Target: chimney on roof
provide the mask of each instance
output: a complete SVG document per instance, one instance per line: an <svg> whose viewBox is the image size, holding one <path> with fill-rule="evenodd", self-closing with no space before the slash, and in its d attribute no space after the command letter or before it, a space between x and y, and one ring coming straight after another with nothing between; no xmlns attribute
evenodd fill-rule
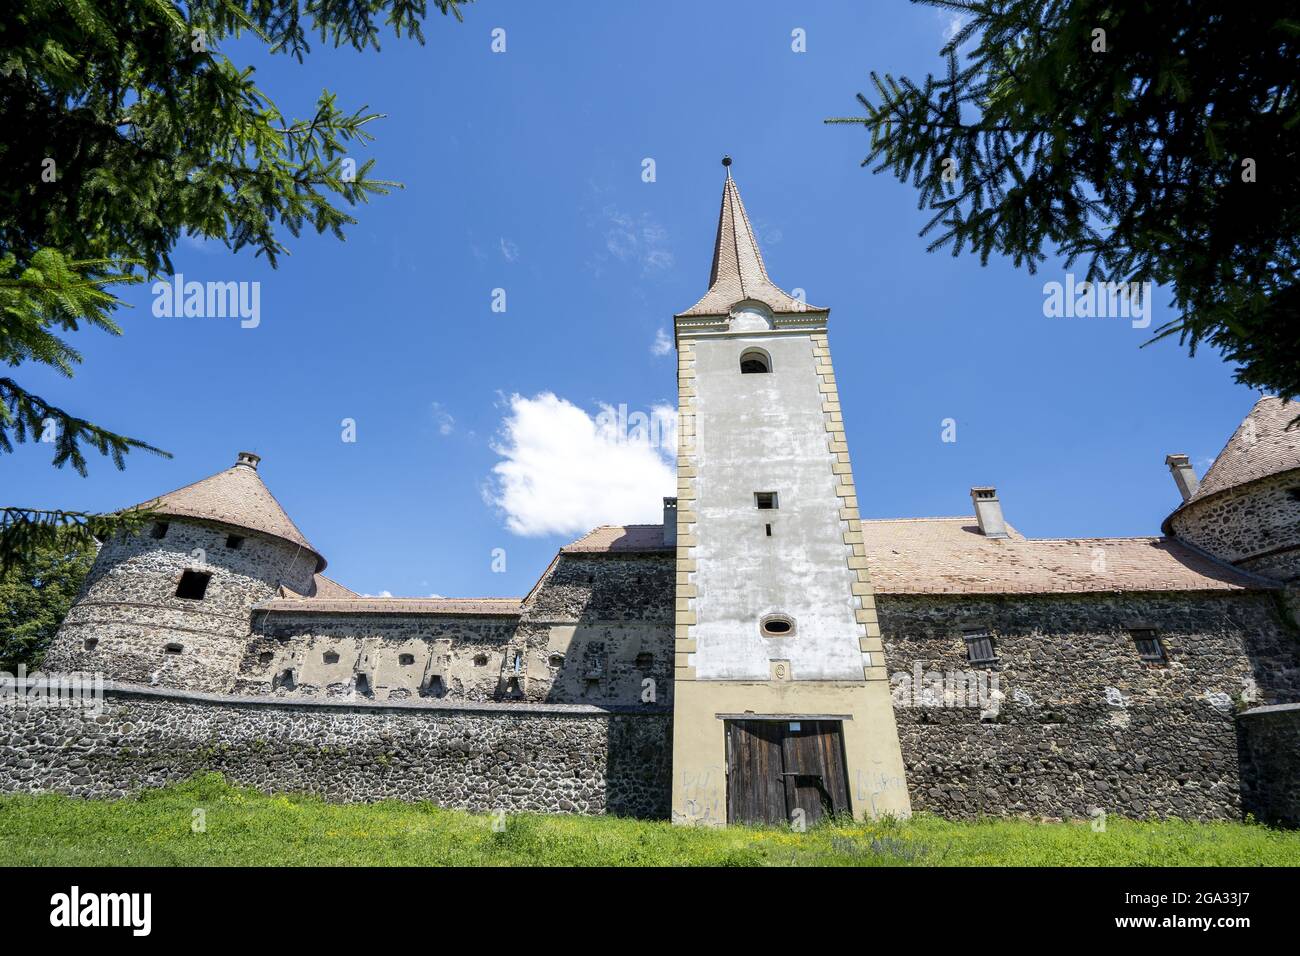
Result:
<svg viewBox="0 0 1300 956"><path fill-rule="evenodd" d="M988 538L1009 538L1004 519L1001 504L994 487L990 486L977 486L971 488L970 494L975 507L977 522L981 533Z"/></svg>
<svg viewBox="0 0 1300 956"><path fill-rule="evenodd" d="M663 497L663 544L675 546L677 542L677 497Z"/></svg>
<svg viewBox="0 0 1300 956"><path fill-rule="evenodd" d="M260 456L247 451L240 451L237 457L236 466L244 466L256 471L260 460Z"/></svg>
<svg viewBox="0 0 1300 956"><path fill-rule="evenodd" d="M1199 481L1187 455L1183 454L1171 454L1166 456L1166 463L1170 470L1184 502L1196 494L1199 486Z"/></svg>

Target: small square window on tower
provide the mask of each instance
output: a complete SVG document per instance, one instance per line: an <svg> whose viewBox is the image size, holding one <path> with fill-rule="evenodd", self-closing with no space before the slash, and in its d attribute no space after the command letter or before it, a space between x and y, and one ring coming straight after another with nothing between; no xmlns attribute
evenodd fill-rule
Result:
<svg viewBox="0 0 1300 956"><path fill-rule="evenodd" d="M755 501L756 507L760 510L774 510L778 509L778 494L775 492L755 492Z"/></svg>
<svg viewBox="0 0 1300 956"><path fill-rule="evenodd" d="M1159 663L1165 661L1165 653L1160 639L1155 628L1133 628L1128 631L1134 641L1140 657L1144 662Z"/></svg>
<svg viewBox="0 0 1300 956"><path fill-rule="evenodd" d="M963 633L963 638L966 644L969 663L996 663L998 659L992 637L986 630L970 630Z"/></svg>
<svg viewBox="0 0 1300 956"><path fill-rule="evenodd" d="M185 570L182 575L175 593L176 597L194 600L202 600L205 596L208 585L211 577L210 573L191 570Z"/></svg>
<svg viewBox="0 0 1300 956"><path fill-rule="evenodd" d="M231 534L227 536L226 543L227 549L233 550L237 550L241 549L244 543L244 537L239 535Z"/></svg>
<svg viewBox="0 0 1300 956"><path fill-rule="evenodd" d="M169 523L165 521L155 521L150 532L151 537L155 539L161 539L165 537L169 527Z"/></svg>

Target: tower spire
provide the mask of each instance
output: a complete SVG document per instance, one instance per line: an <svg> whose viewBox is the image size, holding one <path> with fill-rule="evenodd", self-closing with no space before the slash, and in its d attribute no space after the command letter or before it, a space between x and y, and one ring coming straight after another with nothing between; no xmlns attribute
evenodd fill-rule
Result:
<svg viewBox="0 0 1300 956"><path fill-rule="evenodd" d="M770 278L736 183L731 174L731 156L725 155L721 160L726 172L708 292L694 305L678 316L728 315L735 304L746 299L756 300L766 305L775 313L824 312L828 310L809 305L791 296L775 285Z"/></svg>

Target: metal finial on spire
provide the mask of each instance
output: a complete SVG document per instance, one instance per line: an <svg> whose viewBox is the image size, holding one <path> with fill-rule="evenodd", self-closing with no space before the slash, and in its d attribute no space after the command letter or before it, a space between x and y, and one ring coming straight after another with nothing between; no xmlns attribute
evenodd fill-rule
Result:
<svg viewBox="0 0 1300 956"><path fill-rule="evenodd" d="M730 179L730 167L732 164L732 158L728 155L724 154L721 163L727 171L727 178Z"/></svg>

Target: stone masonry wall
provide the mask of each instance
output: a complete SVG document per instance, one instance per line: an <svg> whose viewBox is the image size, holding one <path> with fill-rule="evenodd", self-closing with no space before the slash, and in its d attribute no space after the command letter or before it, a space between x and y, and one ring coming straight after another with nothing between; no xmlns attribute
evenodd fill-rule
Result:
<svg viewBox="0 0 1300 956"><path fill-rule="evenodd" d="M1291 704L1250 709L1239 716L1243 795L1243 809L1268 823L1291 827L1300 827L1300 705Z"/></svg>
<svg viewBox="0 0 1300 956"><path fill-rule="evenodd" d="M591 708L524 705L449 706L426 702L387 705L265 700L110 686L100 716L69 708L0 707L0 792L60 792L85 797L112 798L186 778L200 771L219 771L233 781L269 792L311 793L335 801L420 800L477 811L605 813L668 818L672 716L661 708L632 714Z"/></svg>
<svg viewBox="0 0 1300 956"><path fill-rule="evenodd" d="M1271 592L1096 595L952 596L879 595L877 601L895 699L895 710L914 809L957 818L1008 814L1059 818L1086 817L1096 810L1129 817L1237 818L1242 811L1235 713L1252 701L1300 699L1300 652L1296 633L1282 618ZM967 662L965 628L985 628L993 637L998 663L984 668ZM1156 665L1142 662L1128 628L1154 627L1165 649L1166 660ZM926 673L948 678L948 687L930 686Z"/></svg>
<svg viewBox="0 0 1300 956"><path fill-rule="evenodd" d="M587 702L595 704L671 704L674 663L674 552L614 555L561 553L526 601L517 636L540 659L538 668L530 663L530 695L552 702Z"/></svg>
<svg viewBox="0 0 1300 956"><path fill-rule="evenodd" d="M522 701L622 706L671 702L673 631L673 552L657 555L561 555L543 576L519 617L434 613L331 613L255 609L234 688L239 694L385 701L430 698L452 701Z"/></svg>
<svg viewBox="0 0 1300 956"><path fill-rule="evenodd" d="M303 592L311 586L315 557L284 541L214 524L168 518L165 537L153 538L148 527L138 534L115 537L101 548L80 595L64 621L41 667L48 671L100 671L111 679L206 691L229 690L247 644L251 607L275 595L281 582ZM175 596L179 580L186 569L212 574L205 596L200 601ZM237 550L225 546L230 533L244 538Z"/></svg>
<svg viewBox="0 0 1300 956"><path fill-rule="evenodd" d="M1300 579L1300 471L1293 470L1231 489L1196 502L1172 517L1171 528L1178 537L1249 571L1281 580Z"/></svg>
<svg viewBox="0 0 1300 956"><path fill-rule="evenodd" d="M273 612L254 611L253 628L234 689L238 694L394 700L425 696L453 700L484 702L514 696L507 688L507 674L513 675L511 648L516 630L516 619L473 615ZM535 671L535 662L526 659L520 688Z"/></svg>

